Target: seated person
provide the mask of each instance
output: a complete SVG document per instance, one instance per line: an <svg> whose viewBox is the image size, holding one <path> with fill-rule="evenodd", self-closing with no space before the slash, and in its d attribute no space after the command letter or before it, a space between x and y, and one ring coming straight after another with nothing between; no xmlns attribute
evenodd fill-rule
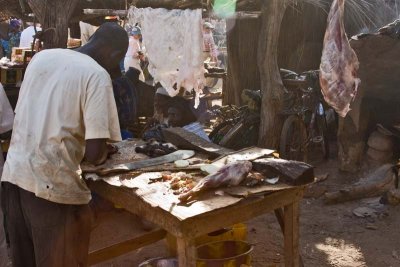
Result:
<svg viewBox="0 0 400 267"><path fill-rule="evenodd" d="M167 124L168 119L168 115L169 101L173 98L171 98L163 87L158 87L158 88L154 97L154 110L153 119L157 121L158 123Z"/></svg>
<svg viewBox="0 0 400 267"><path fill-rule="evenodd" d="M168 116L168 126L173 127L181 127L186 130L195 134L207 141L211 142L208 136L204 130L202 125L198 122L196 117L192 111L191 112L189 101L181 97L174 97L169 101Z"/></svg>
<svg viewBox="0 0 400 267"><path fill-rule="evenodd" d="M156 89L155 87L143 82L139 80L140 71L136 69L131 67L125 74L125 75L132 83L136 90L137 95L137 99L140 99L140 101L137 101L137 117L149 117L153 116L153 103L155 95Z"/></svg>
<svg viewBox="0 0 400 267"><path fill-rule="evenodd" d="M167 123L168 121L168 104L171 98L162 88L163 87L158 87L158 88L154 96L154 100L153 104L154 108L153 115L147 122L143 130L142 136L145 141L152 139L154 139L160 142L164 141L164 138L162 134L162 129L168 127ZM150 103L145 103L148 105Z"/></svg>

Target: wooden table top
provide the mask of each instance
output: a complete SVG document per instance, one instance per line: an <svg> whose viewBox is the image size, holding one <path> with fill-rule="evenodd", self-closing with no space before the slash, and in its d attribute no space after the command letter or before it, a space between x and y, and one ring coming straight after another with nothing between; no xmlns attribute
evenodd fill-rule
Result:
<svg viewBox="0 0 400 267"><path fill-rule="evenodd" d="M107 199L133 213L137 214L158 225L177 236L186 235L197 236L227 225L252 218L256 215L260 215L268 209L284 199L286 204L297 198L304 187L297 187L282 183L252 187L239 186L210 190L195 200L186 204L182 204L170 188L169 182L155 181L153 179L161 176L161 171L137 171L106 177L99 177L95 175L86 175L86 179L91 177L98 181L87 179L90 189ZM130 151L130 155L126 160L119 156L115 156L115 163L122 163L128 159L140 159L140 155L132 155L131 145L137 145L137 141L130 143L122 143L120 151ZM252 148L240 152L242 157L250 157L255 151L267 155L272 154L272 150ZM236 160L238 153L217 159L214 163L218 165L222 165ZM213 223L209 224L203 219L211 216ZM162 169L174 167L169 164L158 167ZM199 170L186 170L187 173L195 172L199 175ZM221 216L221 221L215 223L215 218ZM202 220L201 227L197 224ZM193 224L197 225L194 232ZM202 179L197 175L198 179Z"/></svg>

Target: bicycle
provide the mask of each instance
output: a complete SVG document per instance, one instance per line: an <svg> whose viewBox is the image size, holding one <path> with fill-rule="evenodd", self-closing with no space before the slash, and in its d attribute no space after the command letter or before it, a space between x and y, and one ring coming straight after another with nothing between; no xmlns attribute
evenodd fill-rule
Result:
<svg viewBox="0 0 400 267"><path fill-rule="evenodd" d="M281 132L279 148L280 157L291 160L308 161L308 151L312 148L318 148L324 159L328 158L329 154L329 145L327 137L327 124L325 116L325 108L321 93L317 86L318 78L318 72L314 71L305 72L300 75L294 72L282 69L281 72L282 79L285 86L285 106L280 115L285 117L283 126ZM239 149L251 146L257 145L260 121L261 95L260 91L243 90L242 97L247 105L240 107L232 106L228 106L216 111L219 121L209 135L210 139L215 143L228 148L235 149Z"/></svg>
<svg viewBox="0 0 400 267"><path fill-rule="evenodd" d="M242 94L242 97L247 104L243 106L239 107L232 105L223 107L215 112L220 122L215 124L216 126L209 135L210 140L215 143L227 148L235 149L236 150L256 145L258 140L259 132L260 118L261 96L260 91L244 90Z"/></svg>
<svg viewBox="0 0 400 267"><path fill-rule="evenodd" d="M329 156L328 130L326 118L324 102L318 86L319 76L319 71L310 71L299 74L294 72L282 69L282 80L286 89L285 96L285 107L281 114L286 117L282 128L279 149L280 157L291 160L308 161L308 153L313 147L320 150L315 155L321 154L323 159L327 159Z"/></svg>

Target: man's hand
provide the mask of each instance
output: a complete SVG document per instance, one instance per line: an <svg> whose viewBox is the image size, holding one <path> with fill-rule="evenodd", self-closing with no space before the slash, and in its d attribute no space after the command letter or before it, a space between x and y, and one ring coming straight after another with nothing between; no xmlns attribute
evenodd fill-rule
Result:
<svg viewBox="0 0 400 267"><path fill-rule="evenodd" d="M94 165L99 165L105 162L107 158L108 154L108 150L106 142L106 139L88 139L90 140L86 140L85 159L90 163Z"/></svg>
<svg viewBox="0 0 400 267"><path fill-rule="evenodd" d="M117 153L118 151L118 147L114 145L110 144L107 144L107 157L110 158L110 156Z"/></svg>

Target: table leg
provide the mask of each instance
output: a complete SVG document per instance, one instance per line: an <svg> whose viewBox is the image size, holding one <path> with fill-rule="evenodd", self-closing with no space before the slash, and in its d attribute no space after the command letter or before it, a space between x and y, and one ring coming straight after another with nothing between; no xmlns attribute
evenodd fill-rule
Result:
<svg viewBox="0 0 400 267"><path fill-rule="evenodd" d="M285 263L285 267L299 267L299 203L300 202L296 201L291 204L284 207L284 247Z"/></svg>
<svg viewBox="0 0 400 267"><path fill-rule="evenodd" d="M178 257L179 267L196 267L196 250L194 240L189 240L181 238L177 238L177 251Z"/></svg>
<svg viewBox="0 0 400 267"><path fill-rule="evenodd" d="M284 234L285 230L284 219L284 212L282 208L279 208L274 211L279 224L283 234ZM304 265L300 251L299 252L299 265L300 267L304 267Z"/></svg>

